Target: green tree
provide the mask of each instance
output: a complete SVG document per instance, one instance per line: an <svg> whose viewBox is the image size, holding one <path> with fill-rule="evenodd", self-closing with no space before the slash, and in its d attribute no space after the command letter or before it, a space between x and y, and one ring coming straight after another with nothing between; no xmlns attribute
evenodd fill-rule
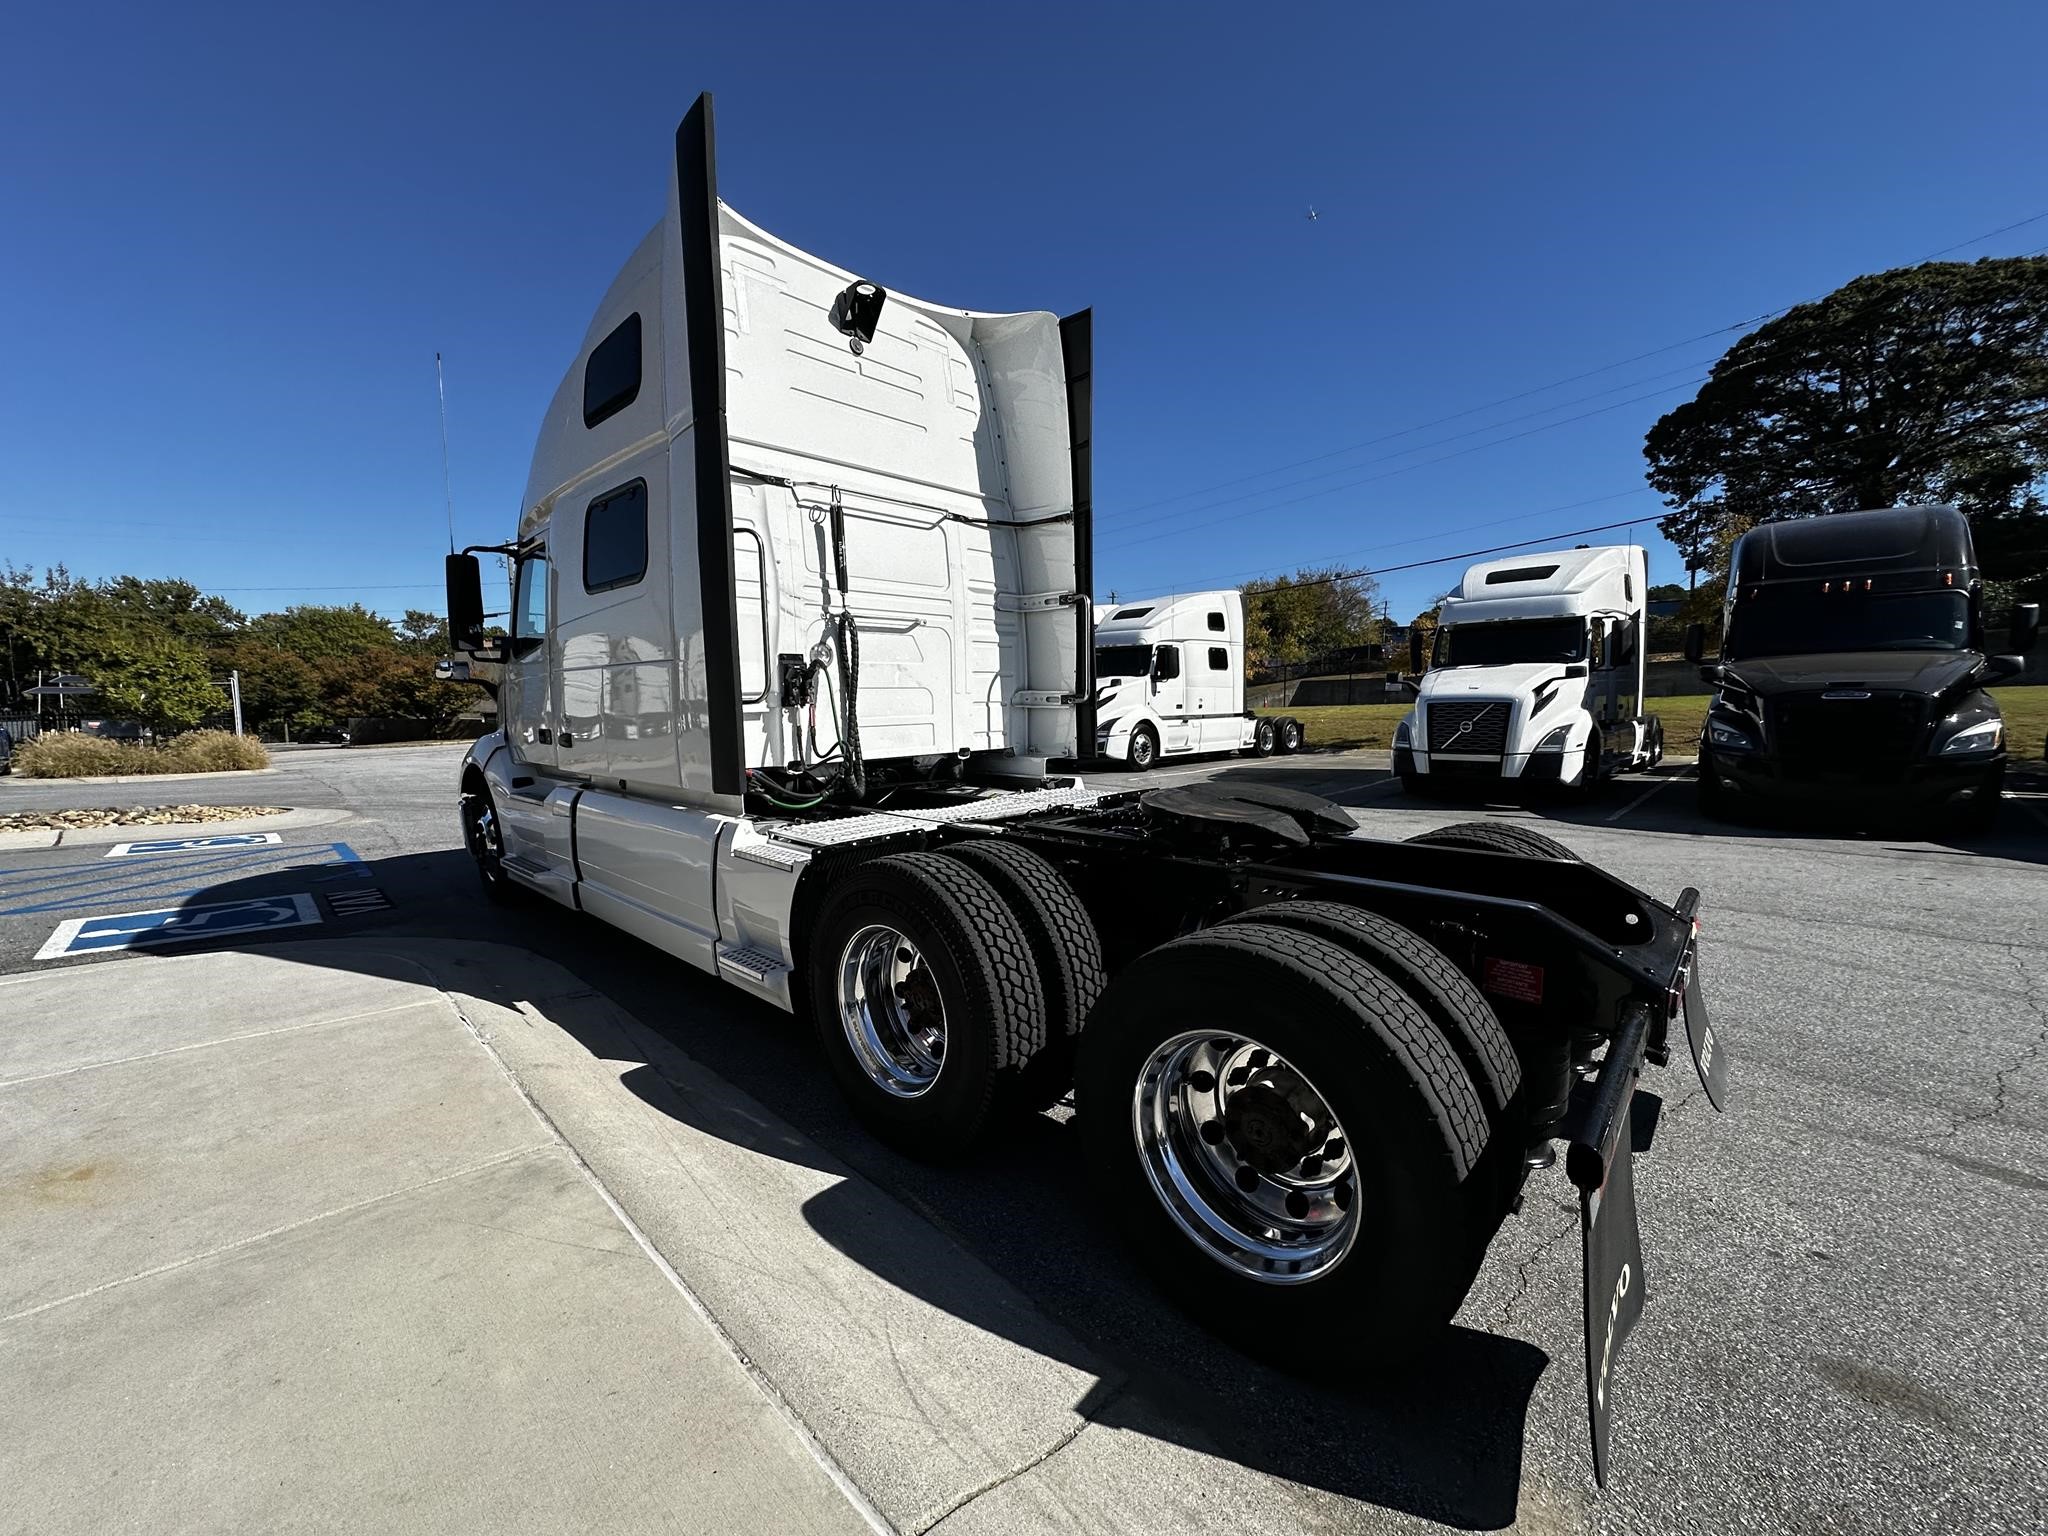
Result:
<svg viewBox="0 0 2048 1536"><path fill-rule="evenodd" d="M1647 477L1675 509L1659 524L1684 555L1689 570L1722 570L1733 538L1761 520L1929 501L1953 502L1971 514L1988 578L2032 592L2048 581L2048 520L2041 490L2048 473L2048 256L1920 265L1859 277L1822 299L1797 307L1739 340L1717 363L1696 397L1661 417L1646 436Z"/></svg>
<svg viewBox="0 0 2048 1536"><path fill-rule="evenodd" d="M407 609L397 625L400 647L406 651L416 655L439 657L450 650L446 617L431 611Z"/></svg>
<svg viewBox="0 0 2048 1536"><path fill-rule="evenodd" d="M1242 590L1245 604L1247 662L1255 670L1297 665L1331 650L1372 643L1379 635L1377 620L1378 587L1369 573L1348 573L1335 569L1305 568L1289 576L1247 583Z"/></svg>
<svg viewBox="0 0 2048 1536"><path fill-rule="evenodd" d="M245 631L248 637L305 660L344 657L394 645L397 638L390 622L356 602L345 606L297 605L278 613L262 614L249 622Z"/></svg>
<svg viewBox="0 0 2048 1536"><path fill-rule="evenodd" d="M246 616L220 597L206 595L193 583L180 579L147 579L123 575L101 585L100 589L120 619L137 629L160 631L208 648L226 642L247 623Z"/></svg>
<svg viewBox="0 0 2048 1536"><path fill-rule="evenodd" d="M440 681L433 676L433 659L389 648L356 657L336 697L346 717L365 716L424 721L430 731L437 734L449 728L459 714L475 700L476 690L470 686Z"/></svg>
<svg viewBox="0 0 2048 1536"><path fill-rule="evenodd" d="M141 722L160 735L196 727L206 716L228 706L226 694L212 683L207 657L195 645L173 638L154 636L111 648L87 667L85 674L96 687L109 713Z"/></svg>

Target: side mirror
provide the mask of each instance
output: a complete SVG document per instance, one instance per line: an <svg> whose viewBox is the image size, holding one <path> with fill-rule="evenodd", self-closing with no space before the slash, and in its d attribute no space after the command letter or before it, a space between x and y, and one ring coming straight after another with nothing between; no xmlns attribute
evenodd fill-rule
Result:
<svg viewBox="0 0 2048 1536"><path fill-rule="evenodd" d="M1987 657L1984 671L1987 676L1995 678L2018 676L2026 670L2026 658L2020 655L2003 654Z"/></svg>
<svg viewBox="0 0 2048 1536"><path fill-rule="evenodd" d="M1703 664L1699 667L1698 674L1701 680L1711 686L1718 687L1724 679L1724 667L1719 662Z"/></svg>
<svg viewBox="0 0 2048 1536"><path fill-rule="evenodd" d="M1696 665L1700 664L1704 656L1705 640L1705 626L1697 622L1688 625L1684 633L1683 646L1683 656L1687 662Z"/></svg>
<svg viewBox="0 0 2048 1536"><path fill-rule="evenodd" d="M483 644L485 618L481 584L480 564L475 555L450 553L445 560L447 603L451 649L473 652Z"/></svg>
<svg viewBox="0 0 2048 1536"><path fill-rule="evenodd" d="M1566 679L1577 679L1589 676L1589 666L1584 663L1574 663L1564 666L1563 675Z"/></svg>
<svg viewBox="0 0 2048 1536"><path fill-rule="evenodd" d="M1426 660L1424 650L1424 637L1419 630L1411 627L1408 637L1409 645L1410 671L1419 675L1426 670Z"/></svg>
<svg viewBox="0 0 2048 1536"><path fill-rule="evenodd" d="M2022 656L2031 651L2039 636L2040 622L2040 606L2034 602L2015 605L2009 627L2009 642L2014 652Z"/></svg>

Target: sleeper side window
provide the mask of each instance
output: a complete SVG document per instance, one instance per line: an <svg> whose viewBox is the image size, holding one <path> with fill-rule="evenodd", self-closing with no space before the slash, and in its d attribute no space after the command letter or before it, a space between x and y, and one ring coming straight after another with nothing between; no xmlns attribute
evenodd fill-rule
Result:
<svg viewBox="0 0 2048 1536"><path fill-rule="evenodd" d="M1209 647L1208 652L1208 662L1210 670L1216 672L1227 672L1229 668L1229 657L1227 649L1222 647Z"/></svg>
<svg viewBox="0 0 2048 1536"><path fill-rule="evenodd" d="M593 348L585 367L583 417L587 430L632 405L640 390L642 370L642 329L640 316L636 311Z"/></svg>
<svg viewBox="0 0 2048 1536"><path fill-rule="evenodd" d="M649 499L645 480L636 480L593 501L585 513L583 552L583 583L585 591L593 594L635 584L645 576L648 558L647 512Z"/></svg>

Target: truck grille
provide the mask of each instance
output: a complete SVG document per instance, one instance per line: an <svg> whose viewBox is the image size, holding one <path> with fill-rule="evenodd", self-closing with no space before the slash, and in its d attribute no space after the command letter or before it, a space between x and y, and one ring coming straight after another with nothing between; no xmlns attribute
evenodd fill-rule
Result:
<svg viewBox="0 0 2048 1536"><path fill-rule="evenodd" d="M1510 705L1508 700L1472 700L1429 704L1426 710L1427 750L1474 755L1501 756L1505 750L1510 720Z"/></svg>
<svg viewBox="0 0 2048 1536"><path fill-rule="evenodd" d="M1910 696L1878 693L1863 699L1843 698L1827 699L1818 694L1799 694L1773 700L1769 717L1771 744L1776 754L1791 764L1831 760L1847 771L1860 764L1875 767L1917 756L1925 723L1925 700Z"/></svg>

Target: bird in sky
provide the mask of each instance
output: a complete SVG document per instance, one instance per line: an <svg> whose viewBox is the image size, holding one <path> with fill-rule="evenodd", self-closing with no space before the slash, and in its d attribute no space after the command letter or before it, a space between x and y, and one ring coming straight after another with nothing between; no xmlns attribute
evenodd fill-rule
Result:
<svg viewBox="0 0 2048 1536"><path fill-rule="evenodd" d="M1312 204L1308 209L1306 216L1309 222L1316 222L1319 218L1319 213Z"/></svg>

